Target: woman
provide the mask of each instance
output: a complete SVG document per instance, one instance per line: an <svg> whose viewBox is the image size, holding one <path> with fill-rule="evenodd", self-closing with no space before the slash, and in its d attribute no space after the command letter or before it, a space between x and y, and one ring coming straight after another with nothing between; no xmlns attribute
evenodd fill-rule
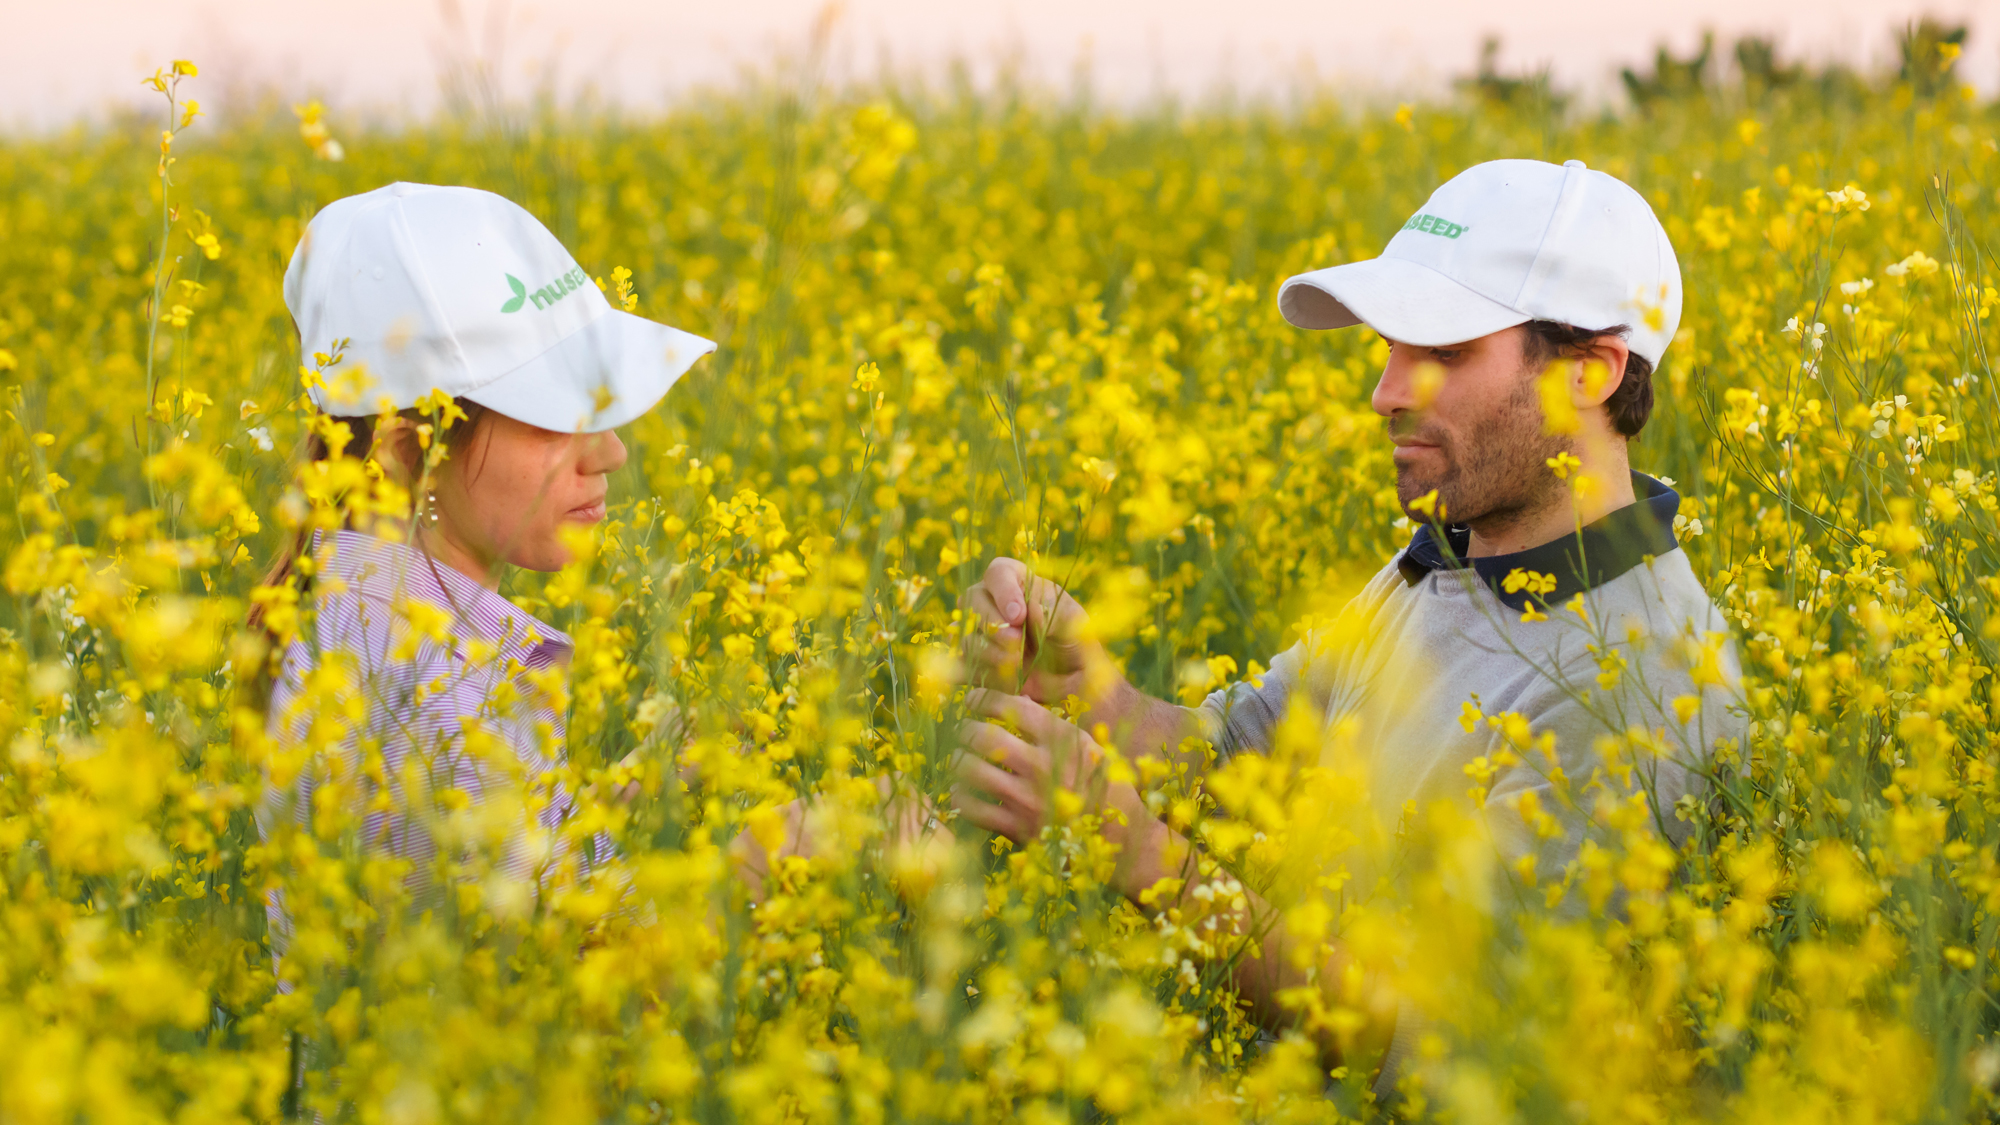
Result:
<svg viewBox="0 0 2000 1125"><path fill-rule="evenodd" d="M571 655L570 640L497 593L510 566L550 572L568 562L564 530L604 519L607 476L625 463L625 450L614 430L651 409L712 342L615 310L549 231L522 208L484 190L399 183L329 204L310 223L285 275L285 294L306 354L320 358L305 480L335 483L342 453L377 465L387 484L349 476L373 497L336 529L301 533L256 596L251 625L275 642L267 721L277 746L262 820L267 838L292 865L386 855L411 862L402 882L422 907L447 901L433 891L458 873L487 876L489 905L521 902L561 853L555 842L568 801L539 781L563 754L563 714L546 693ZM294 922L329 905L272 901L274 947L286 948ZM313 613L303 622L293 609L308 592Z"/></svg>

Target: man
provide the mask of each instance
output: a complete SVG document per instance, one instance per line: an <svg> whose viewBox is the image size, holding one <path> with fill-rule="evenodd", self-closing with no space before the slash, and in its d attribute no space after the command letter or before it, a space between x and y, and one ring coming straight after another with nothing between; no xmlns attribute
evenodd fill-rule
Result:
<svg viewBox="0 0 2000 1125"><path fill-rule="evenodd" d="M1291 277L1279 291L1280 310L1293 325L1316 330L1366 324L1391 345L1372 403L1394 443L1398 501L1420 526L1411 541L1346 608L1341 621L1277 657L1260 683L1238 683L1189 710L1143 695L1116 673L1071 596L1012 559L996 559L963 602L990 627L969 655L988 688L971 694L973 712L1012 724L972 723L954 802L966 821L1021 841L1040 831L1055 783L1089 794L1113 811L1104 830L1122 847L1119 888L1142 908L1166 905L1146 890L1187 872L1188 847L1131 788L1091 774L1095 742L1042 707L1075 694L1088 705L1082 728L1106 727L1127 756L1176 752L1189 735L1211 742L1220 758L1269 751L1287 713L1302 706L1367 758L1364 771L1382 824L1394 827L1403 808L1467 801L1468 775L1492 766L1483 816L1504 870L1560 884L1588 829L1587 797L1566 805L1554 788L1631 779L1658 831L1678 841L1687 830L1675 807L1698 786L1706 754L1718 738L1740 737L1740 722L1727 712L1737 674L1725 627L1672 534L1679 498L1665 482L1630 471L1626 447L1652 410L1651 374L1676 330L1681 306L1680 272L1666 233L1632 187L1581 164L1509 160L1473 166L1441 187L1376 258ZM1268 933L1259 956L1245 956L1232 971L1240 994L1267 1024L1286 1021L1276 996L1307 979L1253 897L1240 931ZM1390 1085L1421 1024L1409 1006L1378 1001L1360 1043L1390 1046L1376 1088ZM1639 770L1606 770L1599 747L1636 729L1649 751ZM1521 750L1519 718L1554 755ZM1321 982L1344 979L1340 957L1321 967Z"/></svg>

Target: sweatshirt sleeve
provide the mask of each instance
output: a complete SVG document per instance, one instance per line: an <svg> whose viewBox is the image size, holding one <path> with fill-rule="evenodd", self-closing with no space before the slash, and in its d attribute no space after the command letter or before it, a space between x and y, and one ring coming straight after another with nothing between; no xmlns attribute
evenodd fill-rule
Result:
<svg viewBox="0 0 2000 1125"><path fill-rule="evenodd" d="M1366 662L1358 662L1366 647L1364 639L1374 634L1373 620L1391 594L1407 585L1393 559L1341 611L1335 620L1307 633L1299 642L1273 659L1267 672L1210 694L1198 707L1190 709L1203 737L1214 746L1219 762L1242 752L1269 753L1278 728L1294 705L1309 704L1322 716L1355 708L1369 681Z"/></svg>
<svg viewBox="0 0 2000 1125"><path fill-rule="evenodd" d="M1270 669L1258 677L1234 683L1209 695L1198 707L1190 709L1203 737L1213 745L1219 762L1243 752L1264 753L1270 750L1276 729L1286 716L1299 683L1306 645L1303 641L1273 659Z"/></svg>

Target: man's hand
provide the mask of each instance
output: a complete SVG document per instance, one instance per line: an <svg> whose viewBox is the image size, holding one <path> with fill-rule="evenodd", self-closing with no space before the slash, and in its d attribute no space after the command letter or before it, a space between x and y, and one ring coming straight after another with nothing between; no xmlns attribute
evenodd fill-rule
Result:
<svg viewBox="0 0 2000 1125"><path fill-rule="evenodd" d="M1121 845L1139 822L1153 820L1137 790L1130 783L1110 781L1103 768L1105 753L1091 736L1030 699L977 689L967 696L968 711L992 719L1005 719L1023 734L1017 736L994 722L968 720L964 727L968 750L959 760L952 801L968 821L1020 844L1035 838L1052 819L1052 805L1059 791L1074 794L1088 811L1113 810L1105 819L1104 835Z"/></svg>
<svg viewBox="0 0 2000 1125"><path fill-rule="evenodd" d="M966 821L1024 845L1054 819L1052 805L1061 793L1074 794L1084 809L1103 813L1102 834L1121 849L1111 885L1144 912L1154 913L1185 905L1189 884L1203 881L1190 843L1147 810L1134 786L1107 778L1103 750L1089 735L1030 699L977 690L967 696L968 711L992 719L1004 719L1022 734L1016 735L996 723L968 720L964 726L968 748L959 761L951 800ZM1319 951L1296 956L1279 914L1259 895L1231 879L1231 894L1214 896L1201 903L1207 940L1215 943L1240 998L1250 1004L1253 1017L1272 1028L1295 1026L1299 1013L1281 997L1315 983L1302 969ZM1358 1060L1374 1059L1386 1046L1394 1027L1395 997L1378 987L1367 992L1368 1023L1354 1044ZM1319 1040L1323 1063L1329 1067L1343 1064L1341 1033L1315 1025L1306 1029ZM1346 953L1338 951L1320 964L1319 988L1345 981Z"/></svg>
<svg viewBox="0 0 2000 1125"><path fill-rule="evenodd" d="M1047 579L1032 575L1022 561L1003 557L992 560L982 579L963 594L959 605L986 627L967 641L966 659L972 684L1021 695L1038 702L1053 704L1072 694L1089 700L1087 674L1094 668L1101 677L1112 668L1100 643L1084 636L1088 614L1065 590Z"/></svg>
<svg viewBox="0 0 2000 1125"><path fill-rule="evenodd" d="M1089 634L1087 612L1065 590L1049 580L1031 574L1024 562L1005 557L993 560L980 581L965 592L959 603L984 629L967 639L965 659L970 684L1004 694L1017 694L1034 703L1053 704L1073 695L1086 703L1085 723L1105 725L1129 755L1159 753L1178 760L1179 743L1190 730L1188 715L1175 705L1143 694L1125 679L1101 643Z"/></svg>

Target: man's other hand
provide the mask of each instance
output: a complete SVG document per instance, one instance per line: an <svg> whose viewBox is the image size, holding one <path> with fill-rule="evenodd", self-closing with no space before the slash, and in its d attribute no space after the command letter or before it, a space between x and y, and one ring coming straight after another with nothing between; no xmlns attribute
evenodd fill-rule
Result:
<svg viewBox="0 0 2000 1125"><path fill-rule="evenodd" d="M977 689L966 698L969 717L962 728L966 750L957 761L953 802L967 821L1021 844L1035 838L1054 815L1053 803L1057 790L1073 794L1081 800L1079 808L1086 811L1118 810L1103 826L1106 836L1122 844L1131 823L1152 819L1131 783L1110 781L1103 768L1105 753L1091 736L1030 699Z"/></svg>
<svg viewBox="0 0 2000 1125"><path fill-rule="evenodd" d="M959 603L983 627L968 639L965 654L969 681L973 684L1051 704L1073 694L1094 703L1092 696L1105 693L1087 691L1087 673L1094 668L1102 679L1112 667L1100 643L1086 636L1087 612L1057 584L1034 574L1019 559L994 558L981 580L965 592Z"/></svg>

